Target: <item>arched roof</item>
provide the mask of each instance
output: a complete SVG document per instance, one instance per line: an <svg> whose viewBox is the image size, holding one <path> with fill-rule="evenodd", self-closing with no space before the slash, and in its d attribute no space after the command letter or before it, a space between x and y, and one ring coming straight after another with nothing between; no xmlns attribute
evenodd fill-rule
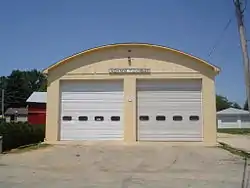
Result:
<svg viewBox="0 0 250 188"><path fill-rule="evenodd" d="M82 55L94 52L99 50L117 47L123 46L134 47L146 47L164 50L179 54L190 58L204 64L208 67L210 68L217 73L219 73L220 70L221 69L216 66L211 64L204 60L189 54L175 49L159 45L144 43L118 43L114 44L110 44L96 47L88 49L72 55L61 60L53 64L47 68L43 70L43 73L48 73L48 71L53 69L63 64L68 62L74 58Z"/></svg>

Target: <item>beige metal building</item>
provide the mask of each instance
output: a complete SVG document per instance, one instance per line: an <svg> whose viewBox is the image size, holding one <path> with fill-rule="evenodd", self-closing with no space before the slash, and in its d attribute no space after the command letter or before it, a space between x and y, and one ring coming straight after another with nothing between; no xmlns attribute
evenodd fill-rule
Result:
<svg viewBox="0 0 250 188"><path fill-rule="evenodd" d="M134 43L125 43L121 44L114 44L93 48L68 57L50 66L43 72L48 75L46 141L69 140L123 140L127 142L145 141L196 142L212 145L216 144L216 115L214 78L219 72L218 68L198 58L180 51L157 45Z"/></svg>

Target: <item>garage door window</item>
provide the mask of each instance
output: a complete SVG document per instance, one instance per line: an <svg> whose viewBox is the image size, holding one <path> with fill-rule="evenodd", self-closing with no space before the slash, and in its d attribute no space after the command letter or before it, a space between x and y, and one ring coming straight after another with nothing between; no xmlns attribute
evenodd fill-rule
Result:
<svg viewBox="0 0 250 188"><path fill-rule="evenodd" d="M173 116L173 120L176 121L182 121L183 119L183 117L181 116Z"/></svg>
<svg viewBox="0 0 250 188"><path fill-rule="evenodd" d="M63 118L63 121L71 121L72 119L72 117L70 116L63 116L62 120Z"/></svg>
<svg viewBox="0 0 250 188"><path fill-rule="evenodd" d="M198 121L199 120L199 116L197 116L193 115L195 116L190 116L189 119L191 121Z"/></svg>
<svg viewBox="0 0 250 188"><path fill-rule="evenodd" d="M102 116L95 116L95 121L104 121L104 117Z"/></svg>
<svg viewBox="0 0 250 188"><path fill-rule="evenodd" d="M141 116L139 117L140 121L148 121L149 120L149 116Z"/></svg>
<svg viewBox="0 0 250 188"><path fill-rule="evenodd" d="M111 121L120 121L120 116L111 116Z"/></svg>
<svg viewBox="0 0 250 188"><path fill-rule="evenodd" d="M79 116L78 119L80 121L88 121L88 117L86 116Z"/></svg>
<svg viewBox="0 0 250 188"><path fill-rule="evenodd" d="M156 120L159 121L165 121L166 119L166 117L164 116L159 116L161 115L157 116L156 115Z"/></svg>

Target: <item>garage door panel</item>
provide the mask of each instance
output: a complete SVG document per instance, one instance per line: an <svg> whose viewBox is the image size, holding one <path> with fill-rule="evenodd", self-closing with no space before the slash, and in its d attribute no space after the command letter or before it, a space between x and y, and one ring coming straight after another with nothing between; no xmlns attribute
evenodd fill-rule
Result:
<svg viewBox="0 0 250 188"><path fill-rule="evenodd" d="M114 111L114 112L118 111L122 111L122 105L115 105L112 103L108 104L105 105L101 104L100 105L100 106L96 104L97 105L90 105L92 106L88 105L84 106L79 104L73 105L69 104L71 105L63 105L62 110L64 110L64 112L69 111L76 111L80 112L89 111L97 111L95 112L101 111L103 114L106 110L109 111ZM107 105L115 106L112 108L114 109L107 109Z"/></svg>
<svg viewBox="0 0 250 188"><path fill-rule="evenodd" d="M160 137L166 136L167 135L169 137L180 136L178 137L182 136L187 137L191 137L192 135L199 136L199 132L188 132L184 134L180 131L180 132L171 131L165 132L167 131L161 131L160 133L157 131L145 131L143 132L145 136L155 137L159 136Z"/></svg>
<svg viewBox="0 0 250 188"><path fill-rule="evenodd" d="M72 131L70 130L74 129L74 131L80 131L78 130L87 131L92 131L96 130L98 133L98 131L102 132L111 131L121 132L121 128L123 127L119 126L115 126L113 125L102 127L104 126L96 125L92 125L91 127L87 126L78 125L74 126L70 125L66 125L62 127L64 131L69 131L67 130Z"/></svg>
<svg viewBox="0 0 250 188"><path fill-rule="evenodd" d="M157 83L149 81L139 81L137 86L138 130L138 140L146 140L150 141L155 140L167 141L168 140L179 141L177 140L186 141L184 140L191 141L193 137L193 141L202 141L202 129L201 86L201 81L183 81L183 83L179 81L169 81L165 82L161 81ZM157 120L157 116L162 116L163 120ZM176 116L180 116L181 120L175 120ZM147 119L140 120L144 115ZM196 120L192 120L195 115Z"/></svg>
<svg viewBox="0 0 250 188"><path fill-rule="evenodd" d="M148 106L155 107L165 107L163 108L169 107L167 108L172 107L178 107L191 108L198 107L196 108L201 108L199 104L200 104L197 100L197 102L195 101L187 103L188 102L184 102L180 100L175 102L171 102L165 101L164 100L160 102L146 102L144 103L144 101L138 101L144 104L137 105L139 106L137 107L150 107ZM168 105L167 106L163 103L168 103ZM182 104L179 103L182 102Z"/></svg>
<svg viewBox="0 0 250 188"><path fill-rule="evenodd" d="M111 135L112 135L116 138L121 138L121 136L120 136L123 132L119 130L120 131L112 131L112 132L109 130L99 130L101 131L93 130L83 130L79 129L78 131L77 129L77 133L75 130L70 130L62 131L62 134L65 134L65 138L70 138L70 136L74 137L78 137L87 138L93 137L93 138L97 135L99 135L101 137L107 137ZM84 134L84 137L83 136Z"/></svg>
<svg viewBox="0 0 250 188"><path fill-rule="evenodd" d="M110 100L112 99L108 99L104 100L104 99L101 100L97 98L96 100L92 99L94 100L83 100L85 99L81 100L65 100L61 101L65 104L64 105L70 104L73 105L81 105L81 103L82 103L86 104L84 106L89 105L96 106L94 105L103 104L108 104L106 103L112 104L116 104L117 102L117 105L122 105L119 103L123 101L121 100L117 100L113 98L111 102Z"/></svg>
<svg viewBox="0 0 250 188"><path fill-rule="evenodd" d="M105 112L99 109L98 110L94 110L94 108L91 112L91 110L83 110L75 112L75 110L65 110L63 114L62 113L62 117L65 116L70 116L74 119L78 119L80 115L81 116L86 116L88 117L88 121L94 121L95 117L98 116L103 116L105 121L109 119L113 116L119 116L122 120L121 112L122 114L122 110L119 109L119 111L117 110L106 110ZM74 115L71 114L74 113Z"/></svg>
<svg viewBox="0 0 250 188"><path fill-rule="evenodd" d="M65 140L110 140L111 137L113 141L114 140L120 140L122 139L121 135L124 133L122 131L112 132L114 133L110 132L107 131L106 133L102 131L99 133L96 131L86 131L78 130L77 132L73 131L62 131L61 135L64 139ZM99 139L96 139L97 138Z"/></svg>
<svg viewBox="0 0 250 188"><path fill-rule="evenodd" d="M176 129L189 131L191 127L198 127L196 128L200 127L200 121L199 123L189 124L183 125L183 123L173 123L169 121L167 122L165 123L167 124L161 124L157 122L154 122L146 124L141 123L140 125L141 125L140 129L143 130L148 130L146 129L154 130L158 129L167 130L166 128L169 128L169 130L172 130ZM151 124L155 123L155 125L154 126Z"/></svg>
<svg viewBox="0 0 250 188"><path fill-rule="evenodd" d="M140 99L140 102L145 102L147 104L153 104L153 105L157 103L163 102L167 102L171 104L172 103L173 105L177 103L175 102L183 102L184 104L186 104L184 103L189 104L194 102L199 103L199 99L186 99L184 98L180 99L182 98L177 99L179 98L171 99L167 99L163 98L168 96L163 96L161 101L160 101L157 99ZM159 98L161 98L160 96Z"/></svg>
<svg viewBox="0 0 250 188"><path fill-rule="evenodd" d="M64 104L65 105L69 104L76 105L76 104L81 105L80 103L84 103L85 104L84 106L88 105L93 106L100 104L112 104L121 105L120 102L124 101L122 100L109 99L103 100L105 99L99 100L98 98L95 100L69 100L65 101L65 100L62 101Z"/></svg>
<svg viewBox="0 0 250 188"><path fill-rule="evenodd" d="M122 123L116 122L118 121L113 121L109 120L104 122L105 121L97 121L91 120L87 122L85 121L79 122L78 119L73 119L73 121L69 122L67 122L63 123L62 127L65 128L69 128L73 127L76 128L78 127L83 129L90 128L88 129L96 128L96 127L101 129L105 128L106 129L119 129L123 126ZM124 121L121 118L120 122ZM91 124L91 126L88 125ZM75 122L78 121L77 123Z"/></svg>
<svg viewBox="0 0 250 188"><path fill-rule="evenodd" d="M73 81L75 82L69 81L65 81L61 86L61 91L66 92L104 92L119 91L123 91L123 84L120 83L123 81L114 80L116 81L109 80L111 81L95 80L97 81L92 80L94 81L84 81L86 82L80 81Z"/></svg>
<svg viewBox="0 0 250 188"><path fill-rule="evenodd" d="M64 140L115 140L123 138L123 98L124 98L122 90L123 86L122 82L117 82L109 81L105 82L101 81L101 84L97 82L76 82L78 83L70 82L64 83L61 88L61 139ZM70 116L72 121L64 121L63 118L65 116ZM112 117L116 117L116 119L112 121Z"/></svg>
<svg viewBox="0 0 250 188"><path fill-rule="evenodd" d="M167 136L165 135L161 135L155 134L157 135L150 135L150 139L148 135L147 135L140 137L140 140L143 141L193 141L191 142L196 141L200 141L200 136L198 135L178 135L172 134Z"/></svg>
<svg viewBox="0 0 250 188"><path fill-rule="evenodd" d="M168 97L164 99L174 99L178 98L183 99L183 98L190 99L195 98L200 95L200 91L166 91L153 91L155 92L149 91L143 91L138 93L140 97L140 99L148 99L146 98L153 100L157 100L157 98L151 98L147 95L150 94L153 96L158 97L166 96Z"/></svg>
<svg viewBox="0 0 250 188"><path fill-rule="evenodd" d="M106 102L97 100L96 101L92 100L94 101L73 101L69 102L69 101L66 102L62 101L63 103L62 107L68 108L67 107L71 108L75 106L75 107L79 107L84 108L94 107L96 108L97 106L112 105L116 105L113 107L120 107L123 105L120 103L124 102L120 100L121 101L110 101L109 103L108 99Z"/></svg>
<svg viewBox="0 0 250 188"><path fill-rule="evenodd" d="M62 100L70 100L68 101L75 100L91 100L89 101L97 100L100 94L103 97L99 99L101 100L113 98L112 99L122 100L122 96L123 92L115 91L117 92L86 92L75 92L77 93L69 92L63 92ZM84 95L84 99L83 97Z"/></svg>
<svg viewBox="0 0 250 188"><path fill-rule="evenodd" d="M159 110L155 111L155 115L159 114L163 114L162 113L166 115L176 114L177 113L178 115L178 112L185 112L185 114L188 110L190 115L196 115L194 114L192 113L198 113L197 115L200 114L201 108L199 107L195 108L195 104L194 107L187 107L179 105L180 106L175 106L173 107L169 105L170 106L165 106L162 104L160 105L162 106L157 106L157 108L159 107ZM153 111L154 105L153 107L150 105L139 105L141 106L137 106L141 108L142 109L138 112L141 113L148 113L148 111L147 109L151 108L152 110L150 111Z"/></svg>
<svg viewBox="0 0 250 188"><path fill-rule="evenodd" d="M145 131L152 132L152 133L155 132L159 132L159 134L162 134L162 132L168 132L177 133L181 133L185 132L185 134L187 134L191 132L193 132L200 133L200 129L199 131L198 126L196 128L198 129L192 129L195 127L191 126L183 128L181 126L177 127L178 126L170 127L172 126L160 127L154 127L154 128L147 126L149 127L140 128L140 131L145 132ZM189 130L191 129L192 131Z"/></svg>
<svg viewBox="0 0 250 188"><path fill-rule="evenodd" d="M137 91L175 91L173 92L179 91L183 92L184 91L200 91L201 89L201 80L192 80L191 83L188 79L187 81L181 80L167 80L169 81L163 80L149 80L145 81L138 81L137 84Z"/></svg>
<svg viewBox="0 0 250 188"><path fill-rule="evenodd" d="M141 115L150 115L151 119L155 119L157 115L163 115L167 118L173 119L171 118L176 115L181 115L183 117L189 118L189 116L191 116L195 115L200 116L201 114L201 108L199 108L195 109L190 107L191 108L181 108L177 107L173 108L171 106L167 107L159 107L159 110L153 110L154 107L150 106L142 106L142 109L139 111L137 112ZM152 108L152 110L147 110L148 108Z"/></svg>

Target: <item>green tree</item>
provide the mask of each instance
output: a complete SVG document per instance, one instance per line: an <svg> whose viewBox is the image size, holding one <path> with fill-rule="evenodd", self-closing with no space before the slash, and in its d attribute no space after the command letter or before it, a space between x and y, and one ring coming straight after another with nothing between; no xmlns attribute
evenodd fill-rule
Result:
<svg viewBox="0 0 250 188"><path fill-rule="evenodd" d="M238 104L239 103L233 102L231 106L232 108L241 109L243 108Z"/></svg>
<svg viewBox="0 0 250 188"><path fill-rule="evenodd" d="M46 91L46 87L47 79L44 74L43 74L39 71L35 69L34 69L30 71L27 71L23 72L26 82L29 92L31 93L35 91Z"/></svg>
<svg viewBox="0 0 250 188"><path fill-rule="evenodd" d="M225 96L220 95L216 95L216 110L219 111L232 107L233 108L242 109L241 107L238 103L229 101Z"/></svg>
<svg viewBox="0 0 250 188"><path fill-rule="evenodd" d="M6 107L22 107L26 106L26 101L29 96L35 91L40 91L45 89L47 80L45 76L39 71L34 69L34 70L27 71L13 70L11 74L7 77L6 82L5 93L5 97Z"/></svg>
<svg viewBox="0 0 250 188"><path fill-rule="evenodd" d="M25 106L25 102L27 98L30 94L30 91L27 84L28 82L25 78L23 72L19 70L14 70L7 78L7 83L5 93L5 100L7 107L11 106L12 107L18 107Z"/></svg>
<svg viewBox="0 0 250 188"><path fill-rule="evenodd" d="M232 103L225 97L220 95L216 95L216 110L219 111L226 109L231 107Z"/></svg>
<svg viewBox="0 0 250 188"><path fill-rule="evenodd" d="M244 105L244 110L249 110L248 103L247 99Z"/></svg>

